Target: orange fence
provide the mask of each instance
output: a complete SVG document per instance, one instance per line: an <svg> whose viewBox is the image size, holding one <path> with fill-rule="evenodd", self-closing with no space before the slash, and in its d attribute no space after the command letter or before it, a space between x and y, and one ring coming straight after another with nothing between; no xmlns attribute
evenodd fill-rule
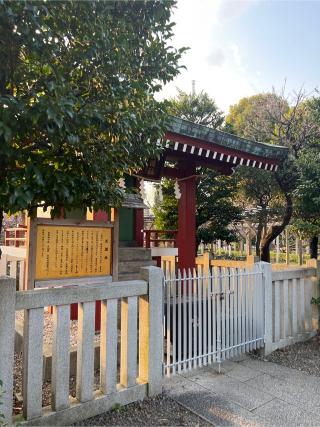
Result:
<svg viewBox="0 0 320 427"><path fill-rule="evenodd" d="M246 261L242 261L234 260L212 259L211 253L205 253L195 258L196 269L200 270L201 274L208 272L211 267L232 268L240 268L240 269L253 267L252 266L256 263L260 261L257 256L248 256ZM175 273L177 265L178 257L174 256L161 256L161 268L166 272ZM292 264L288 265L284 263L282 264L272 264L272 270L277 271L292 269L302 268L304 267L297 264Z"/></svg>

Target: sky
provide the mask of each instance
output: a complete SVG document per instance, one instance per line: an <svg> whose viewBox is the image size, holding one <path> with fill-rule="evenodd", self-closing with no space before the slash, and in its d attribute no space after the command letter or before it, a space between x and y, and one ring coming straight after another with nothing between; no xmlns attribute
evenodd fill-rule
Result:
<svg viewBox="0 0 320 427"><path fill-rule="evenodd" d="M172 82L166 85L160 95L162 99L175 96L177 87L190 93L194 79L196 92L203 90L215 99L219 108L227 112L230 105L237 103L242 97L272 90L273 86L279 92L286 83L287 93L292 93L303 87L307 92L311 92L320 85L320 0L310 1L255 0L178 0L172 19L176 24L174 29L175 35L172 43L176 48L184 46L190 48L181 61L187 68Z"/></svg>

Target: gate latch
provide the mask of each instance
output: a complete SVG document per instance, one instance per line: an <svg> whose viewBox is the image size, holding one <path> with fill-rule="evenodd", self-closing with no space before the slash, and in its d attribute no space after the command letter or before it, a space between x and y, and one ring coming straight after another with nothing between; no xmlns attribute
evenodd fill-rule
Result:
<svg viewBox="0 0 320 427"><path fill-rule="evenodd" d="M219 296L221 301L222 300L225 298L225 295L233 295L234 293L234 291L226 290L228 291L222 292L213 292L209 295L214 296Z"/></svg>

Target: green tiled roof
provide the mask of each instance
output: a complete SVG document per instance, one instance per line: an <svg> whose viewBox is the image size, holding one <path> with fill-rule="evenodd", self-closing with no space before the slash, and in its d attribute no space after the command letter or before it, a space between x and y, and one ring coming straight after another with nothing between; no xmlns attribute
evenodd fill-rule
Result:
<svg viewBox="0 0 320 427"><path fill-rule="evenodd" d="M259 142L252 141L241 137L214 129L198 124L179 118L170 115L167 126L167 131L178 134L198 139L203 141L221 146L227 148L269 159L281 161L287 157L288 151L286 147Z"/></svg>

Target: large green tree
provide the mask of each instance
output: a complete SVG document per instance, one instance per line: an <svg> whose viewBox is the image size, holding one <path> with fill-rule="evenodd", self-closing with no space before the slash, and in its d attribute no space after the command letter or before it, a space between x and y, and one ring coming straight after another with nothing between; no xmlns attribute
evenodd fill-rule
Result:
<svg viewBox="0 0 320 427"><path fill-rule="evenodd" d="M160 185L156 185L156 189L157 191L154 204L153 211L155 218L155 228L161 230L173 230L177 229L178 223L178 202L175 196L174 181L169 179L163 179L161 185L161 190ZM162 194L162 197L159 196Z"/></svg>
<svg viewBox="0 0 320 427"><path fill-rule="evenodd" d="M310 252L311 258L318 258L318 237L320 233L320 195L319 191L320 187L320 146L303 150L299 157L298 164L299 173L298 184L295 193L296 199L293 224L295 229L301 237L309 239L310 243Z"/></svg>
<svg viewBox="0 0 320 427"><path fill-rule="evenodd" d="M210 243L217 240L222 240L229 243L237 240L237 236L234 230L234 225L241 219L241 211L240 207L236 206L234 202L237 185L234 177L220 175L220 174L209 169L201 169L199 172L199 179L197 187L196 202L196 214L197 236L197 242Z"/></svg>
<svg viewBox="0 0 320 427"><path fill-rule="evenodd" d="M0 10L0 222L4 211L13 212L27 208L31 213L38 206L54 206L53 213L60 211L61 205L66 208L91 206L96 209L119 203L121 192L118 187L118 180L124 173L138 170L156 150L155 140L162 135L165 117L163 104L156 101L153 94L180 72L178 63L183 51L170 47L173 25L169 20L174 1L28 1L0 0Z"/></svg>
<svg viewBox="0 0 320 427"><path fill-rule="evenodd" d="M249 200L252 205L269 208L269 215L265 215L267 209L261 209L258 221L258 232L260 226L261 234L257 252L265 262L270 260L270 245L291 221L293 213L294 195L299 175L297 161L302 150L308 146L318 133L318 129L310 113L310 109L304 92L299 92L290 99L285 98L283 91L281 94L270 93L257 95L253 97L245 98L236 105L230 108L230 113L226 119L228 128L240 136L250 138L262 142L274 143L287 146L289 150L289 157L279 168L276 173L263 173L254 170L246 172L246 176L242 183ZM244 176L240 169L239 174L239 181ZM268 203L264 207L261 200Z"/></svg>
<svg viewBox="0 0 320 427"><path fill-rule="evenodd" d="M236 184L233 178L229 176L220 176L217 172L203 168L198 168L197 172L198 176L196 191L196 212L197 242L210 243L218 238L229 242L235 240L236 236L233 231L232 224L240 219L240 209L235 206L232 199L236 188ZM188 94L182 91L178 91L178 96L169 101L169 109L170 113L184 119L215 128L221 126L223 122L223 114L218 108L214 100L205 92L201 92L198 94ZM178 203L175 198L173 181L165 179L162 183L162 188L163 198L162 202L158 200L154 209L155 219L155 225L161 229L176 229L178 218Z"/></svg>
<svg viewBox="0 0 320 427"><path fill-rule="evenodd" d="M216 103L206 92L202 91L199 93L188 93L181 90L177 89L178 92L176 97L169 99L170 113L180 118L196 123L204 125L209 127L216 128L220 127L224 121L224 116L222 111L218 107Z"/></svg>

